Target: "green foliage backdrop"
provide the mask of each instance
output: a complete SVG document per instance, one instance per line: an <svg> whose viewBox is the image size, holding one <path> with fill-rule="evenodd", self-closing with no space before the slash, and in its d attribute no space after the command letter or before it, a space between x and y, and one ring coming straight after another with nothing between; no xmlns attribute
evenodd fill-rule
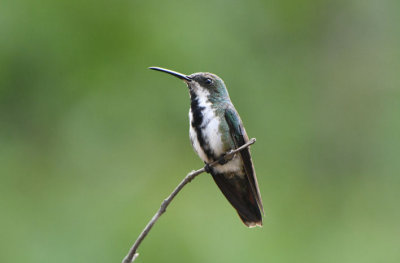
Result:
<svg viewBox="0 0 400 263"><path fill-rule="evenodd" d="M162 66L186 73L205 71L216 73L224 79L250 136L258 139L252 150L266 211L265 224L262 229L246 229L208 175L203 174L185 188L142 244L138 262L302 262L309 263L400 262L400 220L400 164L399 79L400 57L400 3L395 0L374 1L370 0L244 1L145 1L134 0L98 1L4 0L0 5L0 262L120 262L131 244L163 200L188 171L203 166L192 150L188 137L188 93L183 83L169 76L148 70L147 66Z"/></svg>

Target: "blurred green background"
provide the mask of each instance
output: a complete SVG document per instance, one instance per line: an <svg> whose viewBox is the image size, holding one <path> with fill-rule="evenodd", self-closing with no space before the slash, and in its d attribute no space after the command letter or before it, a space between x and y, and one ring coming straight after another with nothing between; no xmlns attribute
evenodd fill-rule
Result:
<svg viewBox="0 0 400 263"><path fill-rule="evenodd" d="M0 262L120 262L139 233L158 208L161 202L190 170L203 166L191 147L188 136L189 96L184 84L173 77L149 70L147 66L162 66L186 73L205 71L216 73L224 79L250 136L258 139L252 151L266 212L264 228L246 229L208 175L203 174L183 190L140 247L138 262L304 262L310 263L400 262L400 160L400 99L400 2L363 0L327 1L138 1L132 0L102 1L16 1L4 0L0 8Z"/></svg>

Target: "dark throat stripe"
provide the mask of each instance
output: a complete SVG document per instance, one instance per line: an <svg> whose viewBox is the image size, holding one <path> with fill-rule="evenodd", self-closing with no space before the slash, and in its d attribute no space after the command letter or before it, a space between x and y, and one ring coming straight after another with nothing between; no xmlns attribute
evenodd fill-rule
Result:
<svg viewBox="0 0 400 263"><path fill-rule="evenodd" d="M192 119L191 126L195 129L200 146L209 159L214 160L215 158L213 151L212 151L207 143L206 143L202 129L202 128L206 128L202 125L204 120L203 115L203 110L206 108L199 105L198 97L197 96L194 92L190 91L191 99L191 103Z"/></svg>

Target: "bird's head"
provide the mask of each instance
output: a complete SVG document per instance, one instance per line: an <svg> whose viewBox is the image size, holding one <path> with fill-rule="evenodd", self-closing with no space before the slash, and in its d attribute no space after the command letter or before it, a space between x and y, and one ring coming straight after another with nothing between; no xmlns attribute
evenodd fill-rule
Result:
<svg viewBox="0 0 400 263"><path fill-rule="evenodd" d="M190 75L187 75L174 71L158 67L150 67L150 69L156 70L170 74L178 78L183 80L187 85L189 89L191 96L197 96L201 97L205 96L211 99L219 100L230 99L224 82L221 78L214 74L206 72L202 72L194 73Z"/></svg>

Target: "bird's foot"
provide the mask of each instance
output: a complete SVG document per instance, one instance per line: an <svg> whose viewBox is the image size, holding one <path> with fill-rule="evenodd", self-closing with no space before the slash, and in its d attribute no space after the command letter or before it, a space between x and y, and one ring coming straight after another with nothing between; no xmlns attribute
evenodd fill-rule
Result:
<svg viewBox="0 0 400 263"><path fill-rule="evenodd" d="M222 165L226 164L229 160L228 161L225 154L223 155L218 159L218 163L221 165Z"/></svg>
<svg viewBox="0 0 400 263"><path fill-rule="evenodd" d="M230 152L226 152L228 153L223 154L219 157L218 162L220 165L224 165L225 164L232 160L235 156L237 154L233 154L233 156Z"/></svg>
<svg viewBox="0 0 400 263"><path fill-rule="evenodd" d="M211 171L211 166L207 163L206 162L204 168L206 173L210 173Z"/></svg>

